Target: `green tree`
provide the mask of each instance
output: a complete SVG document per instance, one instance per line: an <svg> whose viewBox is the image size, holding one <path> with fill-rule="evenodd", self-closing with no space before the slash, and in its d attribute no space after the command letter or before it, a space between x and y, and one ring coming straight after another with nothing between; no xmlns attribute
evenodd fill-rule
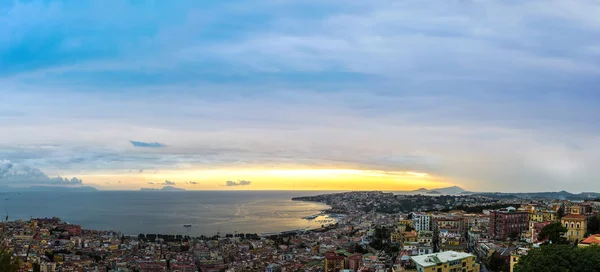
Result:
<svg viewBox="0 0 600 272"><path fill-rule="evenodd" d="M500 256L500 254L493 254L493 255L489 257L486 261L488 269L493 272L509 271L509 264L505 259Z"/></svg>
<svg viewBox="0 0 600 272"><path fill-rule="evenodd" d="M4 248L0 250L0 271L7 272L17 272L20 266L20 260L17 258L13 257L13 253L8 250Z"/></svg>
<svg viewBox="0 0 600 272"><path fill-rule="evenodd" d="M539 271L552 272L567 272L571 271L584 272L600 271L600 247L596 246L581 248L569 245L561 245L553 244L530 250L527 255L523 256L515 266L515 272L535 272Z"/></svg>
<svg viewBox="0 0 600 272"><path fill-rule="evenodd" d="M540 241L547 239L553 244L564 244L568 243L566 237L565 239L564 235L567 231L567 227L566 229L560 222L553 222L543 227L538 237Z"/></svg>
<svg viewBox="0 0 600 272"><path fill-rule="evenodd" d="M596 234L600 233L600 215L596 215L588 219L588 223L587 230L589 234Z"/></svg>
<svg viewBox="0 0 600 272"><path fill-rule="evenodd" d="M557 215L560 220L564 215L564 209L565 208L561 207L557 210Z"/></svg>

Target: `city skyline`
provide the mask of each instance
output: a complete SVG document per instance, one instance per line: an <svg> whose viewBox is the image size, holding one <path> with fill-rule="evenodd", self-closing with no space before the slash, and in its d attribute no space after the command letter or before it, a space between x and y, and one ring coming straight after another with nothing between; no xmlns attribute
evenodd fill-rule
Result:
<svg viewBox="0 0 600 272"><path fill-rule="evenodd" d="M532 1L520 2L466 1L309 1L257 1L250 4L240 1L117 2L107 6L105 1L13 1L0 7L0 41L0 185L15 186L41 185L90 186L107 190L154 188L170 185L191 190L407 190L459 186L470 191L594 191L600 171L599 107L600 59L600 4L593 1Z"/></svg>

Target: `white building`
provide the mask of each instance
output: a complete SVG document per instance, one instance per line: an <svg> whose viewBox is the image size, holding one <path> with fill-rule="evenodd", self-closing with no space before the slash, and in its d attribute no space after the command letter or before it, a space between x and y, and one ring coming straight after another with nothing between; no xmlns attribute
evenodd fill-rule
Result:
<svg viewBox="0 0 600 272"><path fill-rule="evenodd" d="M412 214L412 218L413 226L416 231L428 231L432 230L431 227L431 216L428 214L421 212L413 212Z"/></svg>
<svg viewBox="0 0 600 272"><path fill-rule="evenodd" d="M412 256L411 261L415 264L417 272L427 272L432 271L434 272L441 271L480 272L480 266L476 262L476 257L469 253L450 251L443 252L416 256Z"/></svg>

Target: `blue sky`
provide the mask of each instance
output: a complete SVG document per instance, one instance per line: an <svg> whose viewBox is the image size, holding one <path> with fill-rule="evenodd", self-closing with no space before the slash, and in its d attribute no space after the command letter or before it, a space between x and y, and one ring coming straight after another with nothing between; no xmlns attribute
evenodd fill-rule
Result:
<svg viewBox="0 0 600 272"><path fill-rule="evenodd" d="M463 0L437 1L336 1L101 1L0 1L0 160L41 170L49 176L85 177L118 174L140 169L171 170L253 167L342 168L424 172L472 190L530 191L535 190L595 190L600 160L599 117L600 81L600 2L592 0L488 1ZM236 175L216 182L247 179Z"/></svg>

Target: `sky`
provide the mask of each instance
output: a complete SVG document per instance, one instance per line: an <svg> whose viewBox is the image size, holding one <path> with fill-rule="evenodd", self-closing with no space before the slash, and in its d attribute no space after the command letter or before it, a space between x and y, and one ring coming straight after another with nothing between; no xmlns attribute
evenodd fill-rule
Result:
<svg viewBox="0 0 600 272"><path fill-rule="evenodd" d="M87 185L106 190L131 190L172 186L193 190L405 190L457 186L473 191L598 191L600 151L600 0L539 0L517 1L465 0L372 0L144 1L90 0L38 1L0 0L0 186L54 185L75 186Z"/></svg>

